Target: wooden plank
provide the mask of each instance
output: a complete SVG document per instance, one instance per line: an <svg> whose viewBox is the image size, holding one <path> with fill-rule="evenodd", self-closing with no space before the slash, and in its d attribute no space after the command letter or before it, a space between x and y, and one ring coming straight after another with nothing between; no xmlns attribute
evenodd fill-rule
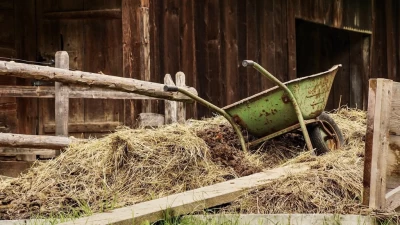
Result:
<svg viewBox="0 0 400 225"><path fill-rule="evenodd" d="M25 148L6 147L0 147L0 155L24 155L28 154L28 155L47 156L51 156L51 157L55 156L55 150L53 149L43 149Z"/></svg>
<svg viewBox="0 0 400 225"><path fill-rule="evenodd" d="M55 82L55 125L56 123L55 134L58 136L63 136L68 137L68 127L69 105L69 87L59 82ZM58 51L55 56L55 67L62 69L69 70L69 56L67 52L63 51Z"/></svg>
<svg viewBox="0 0 400 225"><path fill-rule="evenodd" d="M261 50L260 48L261 60L260 65L262 66L272 74L275 75L275 46L274 35L275 31L274 14L274 7L275 1L271 0L272 1L263 1L259 8L260 12L260 42ZM261 82L262 90L265 90L274 86L276 86L266 78L262 77Z"/></svg>
<svg viewBox="0 0 400 225"><path fill-rule="evenodd" d="M5 147L18 147L37 148L60 149L68 146L72 141L72 139L65 137L48 136L38 135L10 134L12 133L0 133L0 146Z"/></svg>
<svg viewBox="0 0 400 225"><path fill-rule="evenodd" d="M378 209L382 209L385 205L386 183L386 170L387 164L389 132L387 132L389 128L392 97L392 81L383 79L371 79L369 86L369 95L368 110L367 127L365 152L364 175L363 186L364 184L363 204L367 205L371 208Z"/></svg>
<svg viewBox="0 0 400 225"><path fill-rule="evenodd" d="M122 34L122 24L120 20L85 20L85 25L92 29L86 29L84 33L84 52L85 50L83 69L90 72L96 72L100 71L106 74L113 74L115 78L123 75L123 70L121 50L123 45ZM123 121L123 101L103 99L85 99L84 114L84 122L106 122ZM120 1L95 1L91 0L84 2L84 10L95 10L105 8L117 8ZM85 137L93 136L93 135L85 132ZM136 9L133 9L135 14L133 15L137 16Z"/></svg>
<svg viewBox="0 0 400 225"><path fill-rule="evenodd" d="M137 48L137 43L140 43L140 36L138 35L139 29L138 30L139 21L137 17L136 11L140 6L140 1L122 0L122 40L123 44L122 49L122 59L123 77L128 78L133 78L140 79L140 60L140 48ZM137 117L141 110L141 102L137 101L129 100L124 100L124 124L129 126L133 126Z"/></svg>
<svg viewBox="0 0 400 225"><path fill-rule="evenodd" d="M400 186L400 136L394 135L390 135L388 140L385 144L389 145L388 146L386 162L386 192L388 192ZM391 116L390 121L390 122L394 120ZM393 113L395 111L392 111L392 115Z"/></svg>
<svg viewBox="0 0 400 225"><path fill-rule="evenodd" d="M52 80L65 83L74 83L107 88L136 93L152 97L156 97L164 99L168 99L180 101L193 101L193 100L181 94L173 94L169 92L164 92L163 88L164 84L155 83L133 79L119 77L108 75L93 73L78 71L71 71L55 68L11 62L0 61L0 75L5 76L13 76L25 78L33 78L43 80ZM185 89L193 93L197 94L194 88L185 87Z"/></svg>
<svg viewBox="0 0 400 225"><path fill-rule="evenodd" d="M176 103L177 107L177 112L176 110L177 115L176 115L178 124L179 123L184 123L186 120L186 104L181 102L178 102ZM176 86L183 87L185 87L186 86L185 75L184 73L180 72L179 72L175 74Z"/></svg>
<svg viewBox="0 0 400 225"><path fill-rule="evenodd" d="M101 99L154 99L154 100L159 98L155 98L146 96L133 93L125 92L104 88L95 88L97 87L71 85L69 88L69 98L76 99L84 98ZM55 98L55 88L50 86L16 86L0 85L0 97L12 97L35 98Z"/></svg>
<svg viewBox="0 0 400 225"><path fill-rule="evenodd" d="M246 38L247 44L246 48L247 52L246 53L247 57L246 58L254 61L259 62L260 56L259 50L260 42L259 38L260 34L259 32L258 17L258 9L260 1L254 0L246 1ZM246 73L247 81L246 88L248 92L246 97L261 92L261 80L262 78L255 69L241 68L246 70L247 74Z"/></svg>
<svg viewBox="0 0 400 225"><path fill-rule="evenodd" d="M181 19L179 20L181 24L182 30L180 33L181 37L181 56L180 61L181 70L186 76L187 85L191 86L196 88L198 83L197 76L196 65L197 61L196 56L196 52L198 49L196 48L195 23L195 1L190 1L182 0L182 4ZM186 107L187 111L187 118L197 118L197 108L195 103Z"/></svg>
<svg viewBox="0 0 400 225"><path fill-rule="evenodd" d="M103 9L99 10L94 10L74 11L50 12L44 13L44 18L47 19L100 19L121 19L121 9Z"/></svg>
<svg viewBox="0 0 400 225"><path fill-rule="evenodd" d="M68 130L73 133L100 133L111 132L115 130L118 126L122 125L122 123L118 122L84 122L80 123L72 123L68 124ZM44 133L54 133L56 130L56 124L45 124L44 127Z"/></svg>
<svg viewBox="0 0 400 225"><path fill-rule="evenodd" d="M233 103L239 100L240 93L243 88L239 88L239 73L238 69L240 64L239 65L238 52L238 46L237 44L238 40L237 25L238 21L237 14L238 9L237 8L238 0L232 0L230 1L222 1L221 7L222 9L222 16L221 29L222 33L221 48L221 59L220 59L223 63L222 69L221 67L222 73L219 75L225 78L225 84L226 84L224 101L221 101L220 105L228 105ZM219 10L219 6L214 6L217 8L214 10ZM218 74L210 74L212 77Z"/></svg>
<svg viewBox="0 0 400 225"><path fill-rule="evenodd" d="M385 1L384 6L385 4L385 14L386 18L385 22L386 28L386 44L385 48L387 56L387 78L392 80L396 80L397 76L396 72L397 70L396 66L394 65L394 61L396 58L396 49L394 48L395 42L394 38L395 39L393 27L393 21L395 17L393 15L393 7L392 2L394 1ZM397 13L397 9L395 13L396 15Z"/></svg>
<svg viewBox="0 0 400 225"><path fill-rule="evenodd" d="M0 175L6 176L9 177L17 177L22 173L26 172L33 164L33 162L17 161L0 161Z"/></svg>
<svg viewBox="0 0 400 225"><path fill-rule="evenodd" d="M363 108L361 109L365 110L367 109L368 95L368 80L369 80L371 76L370 61L371 54L370 53L370 47L371 37L369 36L370 37L365 37L362 44L362 50L363 68L362 66L363 72L363 79L362 77L363 83Z"/></svg>
<svg viewBox="0 0 400 225"><path fill-rule="evenodd" d="M349 33L350 45L350 63L349 67L350 73L350 96L349 107L363 109L363 96L364 86L363 79L365 78L363 66L364 66L362 53L363 49L363 38L362 34L353 32Z"/></svg>
<svg viewBox="0 0 400 225"><path fill-rule="evenodd" d="M165 118L164 115L159 114L155 113L140 113L139 115L138 122L138 126L141 127L159 127L163 125L164 125Z"/></svg>
<svg viewBox="0 0 400 225"><path fill-rule="evenodd" d="M147 81L151 81L151 75L150 52L150 34L149 11L149 0L141 0L141 7L138 8L139 29L140 43L140 74L141 80ZM150 101L143 101L142 106L142 112L153 112L152 105Z"/></svg>
<svg viewBox="0 0 400 225"><path fill-rule="evenodd" d="M205 95L209 98L207 100L218 106L222 106L226 105L225 99L227 101L225 94L229 88L227 83L227 78L221 69L228 66L222 58L221 53L221 20L219 0L210 0L206 2L207 12L205 19L207 32L205 37L207 41L207 51L206 56L207 64L201 65L207 68L205 75L207 94ZM231 74L226 75L231 77Z"/></svg>
<svg viewBox="0 0 400 225"><path fill-rule="evenodd" d="M163 218L166 209L174 212L174 216L177 216L198 211L215 206L224 204L233 201L244 193L249 189L258 187L272 182L277 179L309 170L309 166L305 165L296 165L296 167L292 166L288 166L274 169L244 177L212 185L157 199L114 210L109 212L96 214L69 222L61 223L61 225L78 225L83 224L87 225L94 224L100 225L105 224L140 224L145 221L154 222Z"/></svg>
<svg viewBox="0 0 400 225"><path fill-rule="evenodd" d="M207 26L208 8L208 2L204 1L194 1L195 6L195 20L196 22L195 27L195 31L196 39L195 37L196 55L196 63L197 79L198 83L197 86L199 90L199 95L203 98L208 101L212 100L209 92L208 91L208 72L209 62L207 59L208 55L207 38L209 30ZM197 104L198 113L198 117L207 117L211 116L211 111L205 107L200 104Z"/></svg>
<svg viewBox="0 0 400 225"><path fill-rule="evenodd" d="M165 124L169 124L177 122L177 102L173 101L165 101L164 106L165 104ZM164 78L164 82L166 85L170 85L175 86L175 82L174 84L172 77L169 75L171 74L166 74Z"/></svg>
<svg viewBox="0 0 400 225"><path fill-rule="evenodd" d="M36 17L36 0L27 0L22 2L14 2L15 22L14 24L15 28L15 41L16 57L20 59L35 61L37 60L37 55L38 51L37 46L37 32L36 28L37 24ZM38 125L38 107L36 99L17 99L18 110L17 111L17 118L12 118L18 120L17 133L36 134ZM16 79L16 85L26 85L31 83L31 80L27 79ZM8 21L8 23L12 23L12 21ZM14 80L11 78L4 78L9 79Z"/></svg>
<svg viewBox="0 0 400 225"><path fill-rule="evenodd" d="M391 104L391 120L389 126L389 131L391 135L399 135L400 137L400 83L396 82L393 82L393 87L392 96L393 96Z"/></svg>

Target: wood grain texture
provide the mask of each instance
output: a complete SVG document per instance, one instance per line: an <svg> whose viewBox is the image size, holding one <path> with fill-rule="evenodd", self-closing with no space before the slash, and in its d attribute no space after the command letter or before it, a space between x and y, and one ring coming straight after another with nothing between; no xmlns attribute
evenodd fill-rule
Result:
<svg viewBox="0 0 400 225"><path fill-rule="evenodd" d="M196 40L195 31L195 1L182 0L182 7L180 23L181 47L181 54L180 63L181 67L180 70L185 74L186 78L186 82L188 86L196 87L198 83L197 73L196 66L197 61L196 56L196 45L195 38ZM196 103L187 106L187 118L197 118L197 110Z"/></svg>
<svg viewBox="0 0 400 225"><path fill-rule="evenodd" d="M173 101L166 101L164 102L165 108L164 112L165 118L165 124L169 124L174 123L178 121L177 114L177 102ZM164 84L167 85L175 86L175 84L170 74L166 74L164 78Z"/></svg>
<svg viewBox="0 0 400 225"><path fill-rule="evenodd" d="M123 124L120 122L84 122L82 123L72 123L68 124L68 128L69 132L74 133L109 133L115 131L116 128ZM44 133L48 134L51 133L55 133L56 129L56 124L45 124L44 127Z"/></svg>
<svg viewBox="0 0 400 225"><path fill-rule="evenodd" d="M122 12L122 41L123 45L122 50L122 71L123 77L127 78L131 78L140 79L140 48L137 46L140 41L140 36L136 35L139 31L138 26L139 22L137 16L136 11L140 6L140 1L122 0L122 4L121 8ZM131 126L135 125L135 120L141 110L141 102L137 101L129 100L124 100L124 107L123 111L124 115L124 124Z"/></svg>
<svg viewBox="0 0 400 225"><path fill-rule="evenodd" d="M69 102L69 87L59 82L55 82L55 125L56 123L55 134L58 136L63 136L68 137ZM58 51L55 56L55 67L62 69L69 70L69 56L67 52L63 51Z"/></svg>
<svg viewBox="0 0 400 225"><path fill-rule="evenodd" d="M99 10L84 10L80 11L56 12L48 12L44 14L44 18L47 19L99 19L97 18L106 19L121 19L121 9L101 9Z"/></svg>
<svg viewBox="0 0 400 225"><path fill-rule="evenodd" d="M193 101L187 97L180 94L173 94L163 91L164 84L155 83L132 79L130 79L114 76L78 71L68 71L61 69L32 65L10 62L0 61L0 75L7 76L13 76L25 78L32 78L44 80L51 80L68 83L75 83L120 90L142 94L148 96L181 101ZM196 93L196 91L192 88L185 88L191 92Z"/></svg>
<svg viewBox="0 0 400 225"><path fill-rule="evenodd" d="M73 85L69 87L69 98L75 98L79 99L82 98L105 99L158 99L142 95L114 90L109 89L92 87L88 86L81 86ZM35 98L55 98L55 88L50 86L16 86L0 85L0 97L12 97Z"/></svg>
<svg viewBox="0 0 400 225"><path fill-rule="evenodd" d="M66 147L71 143L72 139L65 137L47 136L35 135L13 134L3 133L1 134L0 135L0 146L5 147L22 147L33 148L56 149L60 149Z"/></svg>
<svg viewBox="0 0 400 225"><path fill-rule="evenodd" d="M367 205L371 208L377 209L381 209L385 207L385 199L387 180L387 166L389 131L390 117L392 97L392 81L383 79L375 79L370 80L369 89L368 115L367 120L367 127L365 153L364 176L363 186L364 184L363 204Z"/></svg>
<svg viewBox="0 0 400 225"><path fill-rule="evenodd" d="M182 102L177 102L177 112L176 110L177 116L177 122L182 123L184 123L186 120L186 104ZM177 72L175 76L176 86L181 87L185 87L186 85L186 78L184 73L180 72Z"/></svg>
<svg viewBox="0 0 400 225"><path fill-rule="evenodd" d="M233 201L249 189L270 183L279 178L307 171L310 167L303 165L299 165L295 168L290 166L274 169L244 177L212 185L157 199L114 210L110 212L95 214L91 216L78 219L71 222L61 223L61 225L78 225L83 224L88 225L95 224L99 225L112 223L117 225L137 223L139 224L145 221L153 222L162 219L166 209L173 211L175 216L181 215L201 210Z"/></svg>
<svg viewBox="0 0 400 225"><path fill-rule="evenodd" d="M29 168L33 165L33 162L19 161L0 161L0 175L10 177L17 177L22 173L23 173L27 172Z"/></svg>

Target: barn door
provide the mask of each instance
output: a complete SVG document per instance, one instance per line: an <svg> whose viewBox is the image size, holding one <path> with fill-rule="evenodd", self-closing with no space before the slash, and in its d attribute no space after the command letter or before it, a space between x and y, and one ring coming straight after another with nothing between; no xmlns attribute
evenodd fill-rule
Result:
<svg viewBox="0 0 400 225"><path fill-rule="evenodd" d="M60 0L56 1L50 0L37 0L38 30L38 54L45 60L49 60L53 58L56 51L62 50L67 51L70 57L70 69L74 70L78 70L122 76L122 45L121 30L122 24L120 18L115 18L105 17L102 12L112 9L120 9L122 3L117 0L104 1L98 0ZM122 121L123 115L123 100L117 100L85 99L70 99L69 114L69 134L80 137L84 136L104 134L115 128ZM54 109L54 99L41 99L39 105L39 112L41 120L39 122L39 134L54 134L55 130ZM96 12L96 16L90 15L87 11Z"/></svg>

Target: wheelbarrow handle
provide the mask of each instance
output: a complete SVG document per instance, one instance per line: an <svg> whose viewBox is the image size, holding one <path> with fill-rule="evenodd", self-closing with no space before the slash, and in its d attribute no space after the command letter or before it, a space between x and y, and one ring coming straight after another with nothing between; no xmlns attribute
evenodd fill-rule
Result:
<svg viewBox="0 0 400 225"><path fill-rule="evenodd" d="M165 85L164 87L164 91L173 92L177 92L178 91L178 87L177 86L173 86Z"/></svg>
<svg viewBox="0 0 400 225"><path fill-rule="evenodd" d="M250 60L244 60L243 59L242 64L243 67L252 66L254 65L254 61Z"/></svg>

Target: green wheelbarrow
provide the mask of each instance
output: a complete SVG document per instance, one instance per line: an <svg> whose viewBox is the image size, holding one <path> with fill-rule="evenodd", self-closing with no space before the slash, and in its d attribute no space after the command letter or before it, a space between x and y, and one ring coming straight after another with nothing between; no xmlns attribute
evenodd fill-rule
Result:
<svg viewBox="0 0 400 225"><path fill-rule="evenodd" d="M301 128L308 150L313 151L315 146L315 154L321 154L339 148L343 145L343 136L339 128L332 118L327 115L324 111L335 76L338 70L341 65L333 66L330 70L313 75L293 80L283 83L258 64L249 60L245 60L241 63L244 67L251 66L277 85L277 86L252 96L230 105L220 108L205 100L185 90L175 86L165 86L163 91L175 92L179 92L210 108L225 117L233 127L239 138L243 150L247 152L247 146L254 146L262 143L269 139ZM259 138L246 144L246 143L241 131L240 127L247 130L251 134Z"/></svg>

